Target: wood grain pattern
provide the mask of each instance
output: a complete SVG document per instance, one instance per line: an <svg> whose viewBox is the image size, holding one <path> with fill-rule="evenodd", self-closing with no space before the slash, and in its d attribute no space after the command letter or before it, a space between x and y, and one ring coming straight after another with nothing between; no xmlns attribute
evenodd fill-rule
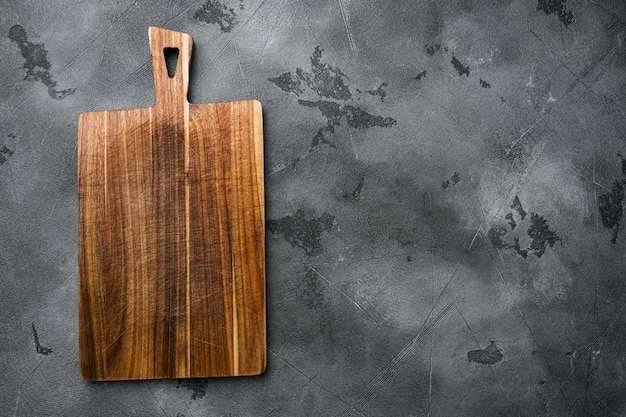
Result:
<svg viewBox="0 0 626 417"><path fill-rule="evenodd" d="M157 100L151 108L82 113L79 120L78 145L79 217L79 345L81 373L84 379L101 380L250 375L262 373L266 362L263 156L261 104L254 100L192 105L187 100L188 78L193 39L189 35L151 27L149 33ZM180 52L175 75L169 79L164 57L164 48L178 48Z"/></svg>

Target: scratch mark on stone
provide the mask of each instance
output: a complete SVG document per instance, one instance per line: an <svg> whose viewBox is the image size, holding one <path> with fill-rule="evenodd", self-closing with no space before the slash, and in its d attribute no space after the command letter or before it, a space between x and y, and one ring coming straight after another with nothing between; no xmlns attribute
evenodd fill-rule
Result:
<svg viewBox="0 0 626 417"><path fill-rule="evenodd" d="M518 297L514 294L508 282L504 277L501 270L496 266L500 279L506 289L507 289L510 296L513 301L516 310L533 341L534 345L539 349L534 351L533 350L533 355L541 352L541 346L535 334L531 328L525 316L519 306L519 301ZM569 406L569 402L562 389L556 392L560 392L566 404ZM546 360L546 366L549 374L553 376L553 371L549 363ZM541 354L541 356L545 359L545 355Z"/></svg>
<svg viewBox="0 0 626 417"><path fill-rule="evenodd" d="M502 353L496 346L494 341L491 341L491 345L484 349L482 349L475 334L459 308L455 306L464 323L479 349L470 351L468 353L468 360L487 365L495 379L497 376L492 366L496 363L501 361L503 357ZM510 394L504 387L501 381L497 381L498 385L500 389L505 395L510 402L511 399ZM518 411L518 417L522 417Z"/></svg>
<svg viewBox="0 0 626 417"><path fill-rule="evenodd" d="M252 98L252 94L250 90L248 80L245 75L243 69L240 57L238 51L236 43L233 44L238 64L242 78L246 86L247 93L249 98Z"/></svg>
<svg viewBox="0 0 626 417"><path fill-rule="evenodd" d="M427 417L430 417L430 413L432 401L433 376L433 365L434 341L434 337L432 337L431 340L429 356L429 381L428 394L427 413ZM432 305L431 307L431 316L432 314Z"/></svg>
<svg viewBox="0 0 626 417"><path fill-rule="evenodd" d="M437 103L434 103L436 106L440 108L458 116L471 122L476 123L477 123L476 120L473 119L460 113L449 108L444 106Z"/></svg>
<svg viewBox="0 0 626 417"><path fill-rule="evenodd" d="M282 410L283 404L287 404L291 403L292 399L301 393L309 384L313 383L319 386L319 384L315 383L312 378L306 374L294 365L289 362L279 355L274 352L270 349L267 349L270 353L295 370L307 379L305 383L297 389L288 397L277 406L274 408L267 414L263 417L270 417L274 415L278 412Z"/></svg>
<svg viewBox="0 0 626 417"><path fill-rule="evenodd" d="M443 307L436 316L433 315L434 311L434 306L429 315L424 320L420 329L417 334L392 360L388 362L370 382L366 386L363 390L358 400L352 409L354 409L364 404L382 388L398 367L403 365L406 360L414 359L416 353L422 344L433 332L442 319L448 315L457 300L453 300Z"/></svg>
<svg viewBox="0 0 626 417"><path fill-rule="evenodd" d="M472 245L476 238L480 234L480 230L483 224L481 224L476 231L472 240L468 248L465 252L461 258L457 263L454 269L443 288L440 292L436 300L439 301L450 285L455 278L457 273L459 270L461 265L467 258Z"/></svg>
<svg viewBox="0 0 626 417"><path fill-rule="evenodd" d="M337 291L354 305L362 312L374 322L379 329L380 327L379 323L363 308L363 307L352 298L348 296L345 292L335 285L324 276L316 269L310 265L305 263L305 265L309 268L318 276L323 280L333 289Z"/></svg>
<svg viewBox="0 0 626 417"><path fill-rule="evenodd" d="M455 308L463 321L470 334L479 348L480 350L480 343L479 343L477 338L466 319L457 305L455 305Z"/></svg>
<svg viewBox="0 0 626 417"><path fill-rule="evenodd" d="M311 383L328 393L334 397L345 405L350 409L350 405L343 400L342 398L319 383L314 380L315 376L322 372L328 364L321 369L317 371L316 375L310 376L305 373L300 369L290 362L283 357L279 355L271 349L267 348L268 352L286 364L308 380L290 396L279 404L279 405L268 413L266 417L272 416L282 408L282 404L289 404L293 398L297 395L307 386ZM363 414L357 411L357 413L363 416Z"/></svg>
<svg viewBox="0 0 626 417"><path fill-rule="evenodd" d="M607 332L613 325L617 319L621 317L620 315L622 310L626 305L626 301L622 302L626 296L624 292L620 297L617 303L619 306L611 317L612 317L609 322L591 344L589 344L583 349L587 352L578 360L578 364L583 363L587 358L589 356L593 354L593 348L603 339ZM558 393L562 393L564 387L569 383L576 373L576 368L574 366L568 375L549 397L538 415L544 415L547 409Z"/></svg>
<svg viewBox="0 0 626 417"><path fill-rule="evenodd" d="M291 161L292 162L280 164L273 168L271 172L268 175L268 177L279 173L289 168L295 168L295 167L302 158L298 157Z"/></svg>
<svg viewBox="0 0 626 417"><path fill-rule="evenodd" d="M13 413L15 415L17 414L17 410L19 406L20 397L22 389L31 378L34 374L39 368L45 360L46 359L42 358L25 379L18 387L16 396L17 396L16 402Z"/></svg>
<svg viewBox="0 0 626 417"><path fill-rule="evenodd" d="M161 410L163 414L167 417L169 417L169 416L163 407L161 403L150 387L148 385L148 390Z"/></svg>
<svg viewBox="0 0 626 417"><path fill-rule="evenodd" d="M254 67L255 69L259 67L260 62L265 50L269 43L270 39L274 34L276 27L279 23L282 12L284 8L285 2L281 1L280 5L277 9L276 15L274 19L272 26L268 32L267 30L267 35L263 46L258 54Z"/></svg>
<svg viewBox="0 0 626 417"><path fill-rule="evenodd" d="M349 42L351 51L356 56L358 52L352 31L351 26L349 22L349 16L347 8L345 4L345 0L337 0L339 4L342 17L346 32Z"/></svg>
<svg viewBox="0 0 626 417"><path fill-rule="evenodd" d="M310 310L323 310L324 306L324 291L325 289L319 279L316 272L307 264L307 268L298 273L298 278L288 283L298 295L298 299L302 301L306 308Z"/></svg>

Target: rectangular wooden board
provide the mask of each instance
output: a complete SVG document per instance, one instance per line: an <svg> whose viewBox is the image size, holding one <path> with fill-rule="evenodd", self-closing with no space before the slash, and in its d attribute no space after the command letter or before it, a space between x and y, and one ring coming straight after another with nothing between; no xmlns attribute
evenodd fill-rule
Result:
<svg viewBox="0 0 626 417"><path fill-rule="evenodd" d="M193 105L187 101L188 73L192 41L189 35L150 27L150 38L157 99L155 107L83 113L79 120L78 146L79 232L79 346L81 376L91 380L107 380L252 375L263 372L266 360L263 147L261 103L253 100ZM179 48L179 60L173 78L168 77L163 48Z"/></svg>

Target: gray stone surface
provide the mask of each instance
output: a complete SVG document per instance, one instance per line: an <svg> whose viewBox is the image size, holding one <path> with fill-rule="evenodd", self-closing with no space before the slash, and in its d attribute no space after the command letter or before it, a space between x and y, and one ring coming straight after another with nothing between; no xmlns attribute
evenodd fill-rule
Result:
<svg viewBox="0 0 626 417"><path fill-rule="evenodd" d="M621 229L626 171L626 93L626 3L620 0L470 0L410 1L330 0L39 1L0 1L0 328L0 414L12 416L560 416L626 416L626 231ZM151 106L154 98L147 34L148 25L191 33L195 41L190 98L195 103L256 98L264 105L267 215L268 367L265 375L250 378L91 383L79 379L77 356L77 230L76 139L78 115L84 111Z"/></svg>

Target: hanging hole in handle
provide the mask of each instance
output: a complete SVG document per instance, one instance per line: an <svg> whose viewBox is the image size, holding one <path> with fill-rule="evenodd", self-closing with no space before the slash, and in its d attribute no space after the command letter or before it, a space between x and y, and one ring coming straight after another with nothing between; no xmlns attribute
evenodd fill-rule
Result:
<svg viewBox="0 0 626 417"><path fill-rule="evenodd" d="M179 48L164 48L164 56L168 74L169 78L173 78L176 72L178 62L179 54Z"/></svg>

